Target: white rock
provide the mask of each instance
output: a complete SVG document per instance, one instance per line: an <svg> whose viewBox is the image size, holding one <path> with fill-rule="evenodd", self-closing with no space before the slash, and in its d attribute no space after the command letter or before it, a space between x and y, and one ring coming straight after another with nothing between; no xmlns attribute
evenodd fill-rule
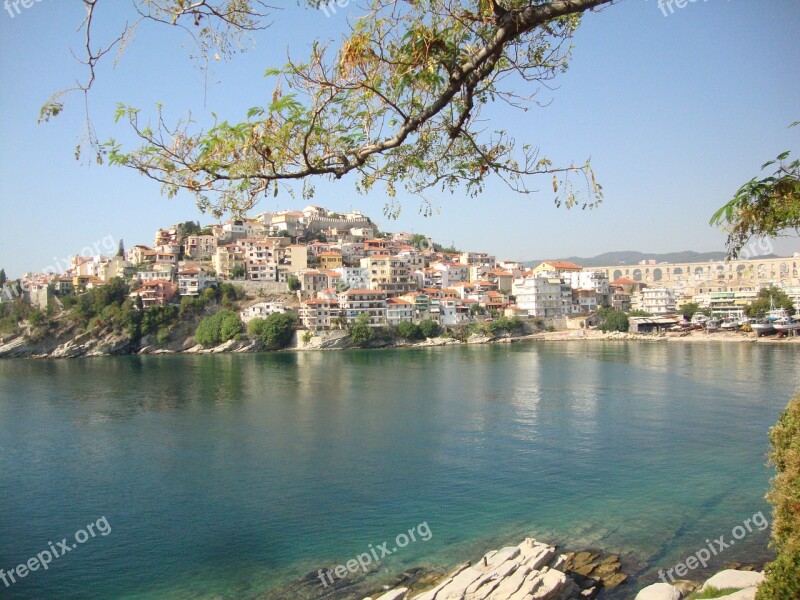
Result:
<svg viewBox="0 0 800 600"><path fill-rule="evenodd" d="M483 577L484 573L472 567L465 569L451 580L448 584L439 591L436 596L436 600L462 600L468 587L476 581Z"/></svg>
<svg viewBox="0 0 800 600"><path fill-rule="evenodd" d="M509 577L503 580L497 588L492 593L488 598L491 600L505 600L519 589L531 571L527 566L521 566Z"/></svg>
<svg viewBox="0 0 800 600"><path fill-rule="evenodd" d="M485 600L503 580L511 575L520 565L518 559L513 559L506 562L494 569L486 573L478 580L474 582L467 588L464 600Z"/></svg>
<svg viewBox="0 0 800 600"><path fill-rule="evenodd" d="M660 582L653 584L642 589L636 596L636 600L681 600L682 594L680 590L669 584Z"/></svg>
<svg viewBox="0 0 800 600"><path fill-rule="evenodd" d="M749 587L744 589L722 597L717 600L754 600L757 592L758 587Z"/></svg>
<svg viewBox="0 0 800 600"><path fill-rule="evenodd" d="M740 589L757 586L765 579L764 574L760 572L740 571L730 569L719 572L709 579L705 583L700 589L704 591L711 587L718 589L724 589L729 588Z"/></svg>
<svg viewBox="0 0 800 600"><path fill-rule="evenodd" d="M547 569L543 574L540 584L530 597L533 600L549 600L559 595L568 585L568 580L565 574L559 571L551 569Z"/></svg>

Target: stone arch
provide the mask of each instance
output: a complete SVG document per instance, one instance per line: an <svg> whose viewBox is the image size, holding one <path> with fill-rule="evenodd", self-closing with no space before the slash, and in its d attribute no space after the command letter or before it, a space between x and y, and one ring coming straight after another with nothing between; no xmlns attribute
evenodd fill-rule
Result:
<svg viewBox="0 0 800 600"><path fill-rule="evenodd" d="M656 281L661 281L663 278L663 274L662 269L656 267L653 271L653 280Z"/></svg>
<svg viewBox="0 0 800 600"><path fill-rule="evenodd" d="M673 271L673 277L676 281L680 281L682 279L683 273L683 269L680 267L675 267Z"/></svg>
<svg viewBox="0 0 800 600"><path fill-rule="evenodd" d="M638 282L643 280L642 279L642 273L641 269L634 269L633 274L633 280Z"/></svg>
<svg viewBox="0 0 800 600"><path fill-rule="evenodd" d="M621 278L622 278L622 271L619 269L614 270L612 281L613 280L617 280Z"/></svg>

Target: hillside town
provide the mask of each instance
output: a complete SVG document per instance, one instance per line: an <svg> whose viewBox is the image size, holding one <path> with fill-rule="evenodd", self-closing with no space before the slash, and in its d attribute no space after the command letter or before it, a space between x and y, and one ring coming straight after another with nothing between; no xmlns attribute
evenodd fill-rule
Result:
<svg viewBox="0 0 800 600"><path fill-rule="evenodd" d="M401 323L432 320L444 328L500 316L539 319L556 330L591 326L598 307L609 307L622 312L637 311L656 317L679 315L683 306L691 302L721 318L740 318L745 307L757 299L760 290L776 286L800 307L800 256L708 263L657 264L650 260L634 266L583 267L571 262L552 260L530 266L481 252L442 248L425 235L382 232L374 221L359 211L337 213L318 206L307 206L302 210L284 210L203 227L192 221L157 230L152 245L138 244L125 249L121 241L116 255L73 256L64 272L27 273L19 281L4 286L0 302L8 302L22 296L41 311L59 309L61 299L108 283L116 277L128 282L131 297L143 308L179 304L183 298L200 296L206 290L226 281L242 288L248 301L239 314L244 324L277 313L295 312L301 327L318 332L351 325L361 318L371 327L396 326Z"/></svg>

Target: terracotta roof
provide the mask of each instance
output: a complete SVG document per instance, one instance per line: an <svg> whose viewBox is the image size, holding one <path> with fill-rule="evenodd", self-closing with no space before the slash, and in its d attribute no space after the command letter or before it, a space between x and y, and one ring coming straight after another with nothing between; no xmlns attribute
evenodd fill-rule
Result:
<svg viewBox="0 0 800 600"><path fill-rule="evenodd" d="M571 269L582 270L582 267L574 263L566 261L551 261L543 261L539 266L546 264L550 265L557 269Z"/></svg>
<svg viewBox="0 0 800 600"><path fill-rule="evenodd" d="M642 282L637 282L633 280L626 278L623 277L611 282L612 285L627 285L638 284Z"/></svg>

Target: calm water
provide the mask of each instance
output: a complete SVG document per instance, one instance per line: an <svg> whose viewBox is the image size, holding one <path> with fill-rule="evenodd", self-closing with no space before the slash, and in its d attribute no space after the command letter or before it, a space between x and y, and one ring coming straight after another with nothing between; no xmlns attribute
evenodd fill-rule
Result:
<svg viewBox="0 0 800 600"><path fill-rule="evenodd" d="M654 578L653 568L667 568L767 507L763 497L769 481L767 432L800 382L798 347L702 343L576 343L415 350L178 357L132 357L63 361L0 361L0 567L8 570L104 516L112 532L92 539L7 589L0 581L0 598L148 599L251 598L317 569L342 563L425 521L433 536L393 553L379 577L416 565L447 567L528 535L574 547L594 546L625 553L641 562L642 569L622 597ZM724 552L718 562L765 558L766 533L754 532Z"/></svg>

